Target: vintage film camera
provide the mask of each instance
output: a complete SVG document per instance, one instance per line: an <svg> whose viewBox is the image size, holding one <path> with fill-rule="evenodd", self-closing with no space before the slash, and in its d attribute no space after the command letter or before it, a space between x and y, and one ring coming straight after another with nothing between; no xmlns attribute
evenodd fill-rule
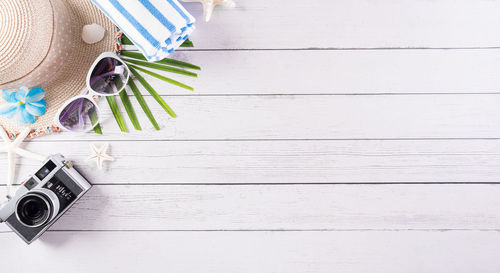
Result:
<svg viewBox="0 0 500 273"><path fill-rule="evenodd" d="M62 155L58 154L49 157L41 168L21 185L15 194L0 210L0 222L4 222L29 245L40 236L79 199L91 188L91 184L80 174L74 169L70 161L66 161Z"/></svg>

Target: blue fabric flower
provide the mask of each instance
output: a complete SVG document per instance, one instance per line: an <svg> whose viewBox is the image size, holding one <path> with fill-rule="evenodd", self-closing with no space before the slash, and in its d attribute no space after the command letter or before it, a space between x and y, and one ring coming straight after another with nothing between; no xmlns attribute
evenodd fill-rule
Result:
<svg viewBox="0 0 500 273"><path fill-rule="evenodd" d="M19 125L33 124L38 116L45 114L47 104L45 100L43 99L45 95L45 91L40 88L34 88L30 90L26 87L20 87L17 91L8 89L2 91L2 97L7 103L0 105L0 114L8 118L16 121Z"/></svg>

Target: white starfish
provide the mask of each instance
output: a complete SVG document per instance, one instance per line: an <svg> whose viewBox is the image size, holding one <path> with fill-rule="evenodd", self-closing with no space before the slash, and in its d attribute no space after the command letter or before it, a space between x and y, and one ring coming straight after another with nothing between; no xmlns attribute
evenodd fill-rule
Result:
<svg viewBox="0 0 500 273"><path fill-rule="evenodd" d="M31 130L29 127L25 127L21 133L17 137L14 141L11 141L3 127L0 126L0 135L4 142L6 144L2 147L0 147L0 153L8 153L8 170L7 193L7 197L11 196L10 195L10 190L11 186L14 182L15 174L16 155L23 157L40 161L44 161L46 158L46 156L41 155L31 152L19 147L22 142L27 136Z"/></svg>
<svg viewBox="0 0 500 273"><path fill-rule="evenodd" d="M110 144L106 143L104 145L99 148L95 145L93 144L89 144L92 150L92 155L86 160L89 161L94 161L99 169L102 169L104 160L105 161L114 161L114 158L110 156L106 153L109 146L109 145Z"/></svg>
<svg viewBox="0 0 500 273"><path fill-rule="evenodd" d="M232 8L236 6L235 2L232 0L182 0L185 2L199 2L203 5L204 17L204 18L207 23L210 19L213 12L214 7L218 5L219 5Z"/></svg>

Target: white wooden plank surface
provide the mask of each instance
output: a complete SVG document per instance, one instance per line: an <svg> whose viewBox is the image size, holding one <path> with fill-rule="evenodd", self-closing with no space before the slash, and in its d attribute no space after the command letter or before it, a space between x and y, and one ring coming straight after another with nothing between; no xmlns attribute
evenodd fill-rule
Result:
<svg viewBox="0 0 500 273"><path fill-rule="evenodd" d="M162 185L97 185L85 197L51 228L57 230L439 230L500 230L500 218L498 214L500 185L259 185L166 186Z"/></svg>
<svg viewBox="0 0 500 273"><path fill-rule="evenodd" d="M80 171L95 184L183 183L205 184L210 183L388 183L417 182L421 183L436 182L450 183L455 182L500 182L500 140L359 140L351 141L347 140L326 141L155 141L151 142L123 141L110 142L110 152L116 160L102 172L98 172L92 164L86 162L86 158L91 154L87 141L57 142L33 142L26 145L29 149L38 153L48 155L57 151L74 161ZM18 173L25 176L36 171L39 166L38 162L23 159L18 162ZM7 157L0 157L0 166L6 166ZM6 176L6 168L0 168L0 177Z"/></svg>
<svg viewBox="0 0 500 273"><path fill-rule="evenodd" d="M49 232L43 241L39 241L28 247L11 234L0 234L0 244L11 248L0 248L0 256L10 258L9 262L3 262L2 272L32 273L35 267L40 272L62 273L75 266L79 272L103 272L112 273L135 272L256 272L264 273L287 272L329 273L333 272L360 273L441 272L467 273L472 272L497 273L500 269L500 262L496 255L500 250L500 236L499 232L461 231L444 232L438 231L371 232L349 231L341 232ZM29 256L29 262L23 262Z"/></svg>
<svg viewBox="0 0 500 273"><path fill-rule="evenodd" d="M150 96L146 99L164 129L155 132L144 114L140 114L142 122L148 133L135 131L128 134L121 133L112 117L105 125L103 137L89 132L85 140L208 140L249 139L383 139L406 138L496 138L500 136L500 96L493 94L481 95L408 95L400 96L388 95L354 96L347 95L339 96L317 95L251 96L170 97L164 97L179 116L171 120L161 107ZM59 140L73 140L78 137L73 134L62 134L42 138L34 141Z"/></svg>
<svg viewBox="0 0 500 273"><path fill-rule="evenodd" d="M192 37L197 48L178 51L176 57L201 65L203 69L198 80L172 76L195 86L196 92L190 93L153 80L153 84L180 116L170 120L151 97L146 97L163 130L155 133L141 113L144 132L120 133L112 120L105 124L105 136L63 134L30 141L26 147L39 152L61 151L73 158L91 180L99 184L49 231L43 239L28 247L3 225L0 229L0 253L3 262L1 272L66 272L69 266L79 265L77 272L451 272L498 272L499 232L500 228L499 197L500 76L497 70L500 51L500 1L478 0L393 1L387 0L285 1L237 0L237 9L217 8L211 23L202 23L200 4L187 4L198 18L198 28ZM89 141L112 141L112 155L118 159L107 172L99 173L84 164ZM35 165L31 162L21 161L20 175ZM5 166L5 159L0 157L0 166ZM463 184L425 184L430 182Z"/></svg>
<svg viewBox="0 0 500 273"><path fill-rule="evenodd" d="M210 23L198 21L197 29L193 34L193 40L197 48L210 49L226 49L293 48L332 47L336 48L425 47L494 47L500 45L500 35L497 31L500 27L500 19L497 15L500 5L499 1L479 0L474 1L464 0L414 1L410 0L397 1L391 0L343 0L329 1L313 0L309 1L289 0L284 4L279 1L253 0L238 0L236 9L216 9ZM193 13L199 17L201 6L189 3L190 10L197 9Z"/></svg>
<svg viewBox="0 0 500 273"><path fill-rule="evenodd" d="M378 93L483 93L492 92L499 93L500 77L498 73L498 64L500 60L500 49L479 50L470 48L469 50L328 50L298 51L282 50L260 51L184 51L175 53L173 57L197 64L202 67L198 78L193 78L168 74L173 78L196 87L194 92L171 86L153 77L147 77L151 84L163 95L261 94L355 94Z"/></svg>

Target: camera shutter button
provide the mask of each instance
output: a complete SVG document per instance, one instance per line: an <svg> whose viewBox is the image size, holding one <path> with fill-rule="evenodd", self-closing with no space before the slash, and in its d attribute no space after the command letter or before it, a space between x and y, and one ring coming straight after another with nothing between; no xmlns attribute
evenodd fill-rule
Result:
<svg viewBox="0 0 500 273"><path fill-rule="evenodd" d="M72 162L70 161L65 161L65 164L66 168L71 169L73 166Z"/></svg>

